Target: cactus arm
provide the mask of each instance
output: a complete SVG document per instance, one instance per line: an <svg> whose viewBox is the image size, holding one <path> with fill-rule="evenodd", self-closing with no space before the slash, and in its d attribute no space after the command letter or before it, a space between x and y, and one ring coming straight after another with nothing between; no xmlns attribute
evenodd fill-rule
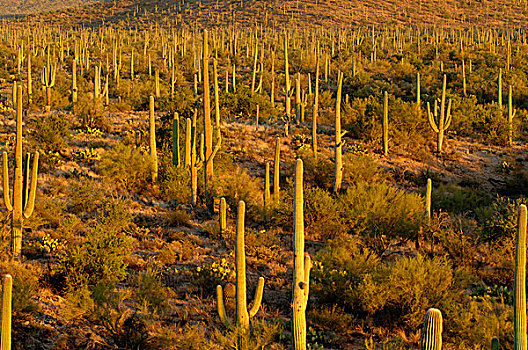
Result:
<svg viewBox="0 0 528 350"><path fill-rule="evenodd" d="M309 284L310 274L312 266L311 258L307 253L304 258L304 281L302 286L300 288L304 290L306 299L305 300L305 304L308 300L309 290Z"/></svg>
<svg viewBox="0 0 528 350"><path fill-rule="evenodd" d="M8 160L6 151L5 153L4 151L2 155L3 163L3 193L4 203L8 211L10 212L13 210L13 206L10 198L9 185L8 161Z"/></svg>
<svg viewBox="0 0 528 350"><path fill-rule="evenodd" d="M220 320L222 323L226 328L230 328L231 324L226 315L224 300L223 294L223 290L221 285L217 285L216 289L217 299L217 309Z"/></svg>
<svg viewBox="0 0 528 350"><path fill-rule="evenodd" d="M256 290L254 299L253 304L249 312L249 316L250 318L254 317L260 308L263 295L263 293L264 285L265 281L263 277L260 277L258 283Z"/></svg>
<svg viewBox="0 0 528 350"><path fill-rule="evenodd" d="M447 130L449 127L451 123L452 119L451 109L452 105L452 100L450 99L448 103L448 106L447 111L445 124L444 126L444 130Z"/></svg>
<svg viewBox="0 0 528 350"><path fill-rule="evenodd" d="M31 186L27 203L25 209L23 213L24 217L27 219L32 215L34 208L36 191L37 185L38 171L38 167L39 153L35 151L35 154L33 158L33 164L31 180Z"/></svg>
<svg viewBox="0 0 528 350"><path fill-rule="evenodd" d="M434 119L434 115L431 113L430 109L430 105L428 101L427 103L427 107L428 117L429 123L434 132L437 133L439 132L438 125L437 127L436 123Z"/></svg>
<svg viewBox="0 0 528 350"><path fill-rule="evenodd" d="M213 160L215 156L219 150L221 146L222 142L222 138L220 137L213 151L207 160L206 164L206 168L208 168L210 167Z"/></svg>

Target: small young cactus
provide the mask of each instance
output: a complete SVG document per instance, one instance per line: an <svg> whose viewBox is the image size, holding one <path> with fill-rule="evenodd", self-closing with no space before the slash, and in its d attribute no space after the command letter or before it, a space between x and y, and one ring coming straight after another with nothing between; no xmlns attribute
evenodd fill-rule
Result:
<svg viewBox="0 0 528 350"><path fill-rule="evenodd" d="M2 285L2 302L1 337L1 341L0 350L11 350L11 328L12 306L12 278L9 274L4 277Z"/></svg>
<svg viewBox="0 0 528 350"><path fill-rule="evenodd" d="M430 308L425 315L424 324L421 337L420 346L420 350L442 350L442 338L443 324L442 314L440 310L434 308Z"/></svg>
<svg viewBox="0 0 528 350"><path fill-rule="evenodd" d="M497 337L493 337L491 340L491 350L499 350L500 348L499 338Z"/></svg>
<svg viewBox="0 0 528 350"><path fill-rule="evenodd" d="M526 305L526 245L527 223L527 208L524 204L519 207L517 234L517 241L515 257L515 269L514 292L514 350L527 350L527 328Z"/></svg>

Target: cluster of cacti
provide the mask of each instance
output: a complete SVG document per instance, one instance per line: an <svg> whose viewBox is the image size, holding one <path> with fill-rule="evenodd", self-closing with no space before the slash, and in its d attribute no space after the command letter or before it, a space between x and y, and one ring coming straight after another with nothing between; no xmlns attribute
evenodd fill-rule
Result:
<svg viewBox="0 0 528 350"><path fill-rule="evenodd" d="M248 312L247 306L246 287L247 287L246 276L246 262L244 236L245 234L245 202L241 200L238 204L236 234L235 260L236 272L236 327L240 329L239 347L246 350L247 346L245 343L250 327L250 319L254 317L260 308L263 294L264 282L264 278L260 277L256 288L254 300L251 308ZM223 290L221 285L217 285L217 308L220 319L226 327L231 327L231 323L226 314L224 303Z"/></svg>
<svg viewBox="0 0 528 350"><path fill-rule="evenodd" d="M7 153L3 151L3 193L4 203L8 211L12 213L12 254L14 258L19 258L21 251L24 219L30 218L33 212L35 205L35 199L36 191L39 154L37 151L33 156L33 167L31 173L31 182L29 171L30 154L27 157L27 164L25 172L23 168L22 135L22 86L18 86L16 104L16 134L15 157L14 179L13 190L13 197L10 196L9 183L8 158Z"/></svg>
<svg viewBox="0 0 528 350"><path fill-rule="evenodd" d="M439 154L442 153L442 148L444 140L444 134L451 124L452 119L451 112L451 108L452 102L450 98L446 109L446 76L445 73L443 77L442 94L440 108L440 112L438 115L438 107L436 99L433 112L431 112L429 103L427 103L428 118L430 126L437 135L437 151Z"/></svg>

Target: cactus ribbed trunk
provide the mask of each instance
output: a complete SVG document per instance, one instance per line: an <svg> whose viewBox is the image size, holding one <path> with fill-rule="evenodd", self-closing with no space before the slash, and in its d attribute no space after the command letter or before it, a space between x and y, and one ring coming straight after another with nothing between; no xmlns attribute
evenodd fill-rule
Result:
<svg viewBox="0 0 528 350"><path fill-rule="evenodd" d="M185 149L184 166L186 167L190 167L191 163L191 135L192 131L191 122L190 118L186 118L186 126L185 145Z"/></svg>
<svg viewBox="0 0 528 350"><path fill-rule="evenodd" d="M5 275L2 285L2 302L1 337L1 341L0 350L11 350L11 328L12 306L12 279L11 275Z"/></svg>
<svg viewBox="0 0 528 350"><path fill-rule="evenodd" d="M270 176L269 172L270 170L270 166L269 162L266 162L265 169L265 180L264 199L264 207L267 208L269 207L270 203Z"/></svg>
<svg viewBox="0 0 528 350"><path fill-rule="evenodd" d="M218 74L217 69L217 62L216 58L213 62L214 88L215 110L215 123L217 130L217 138L221 137L220 136L220 123L221 123L220 119L219 98Z"/></svg>
<svg viewBox="0 0 528 350"><path fill-rule="evenodd" d="M385 156L388 155L388 94L386 90L384 93L383 116L383 120L382 124L383 130L383 152Z"/></svg>
<svg viewBox="0 0 528 350"><path fill-rule="evenodd" d="M220 230L223 235L227 230L227 208L226 201L224 197L223 196L220 200L220 207L219 218Z"/></svg>
<svg viewBox="0 0 528 350"><path fill-rule="evenodd" d="M502 113L503 106L502 89L502 68L499 69L498 84L498 103L499 109L501 112Z"/></svg>
<svg viewBox="0 0 528 350"><path fill-rule="evenodd" d="M276 140L275 154L274 161L274 175L273 179L274 191L274 200L278 205L280 198L280 188L279 184L280 168L280 137L277 137Z"/></svg>
<svg viewBox="0 0 528 350"><path fill-rule="evenodd" d="M294 192L294 240L293 244L294 252L293 260L294 259L292 303L292 320L293 350L306 350L306 310L309 293L309 278L311 266L311 261L308 255L305 256L304 248L305 242L304 231L303 176L303 162L299 158L296 162Z"/></svg>
<svg viewBox="0 0 528 350"><path fill-rule="evenodd" d="M289 72L288 48L288 37L286 33L285 38L284 46L285 64L285 108L287 120L289 121L291 116L291 98L290 94L291 88Z"/></svg>
<svg viewBox="0 0 528 350"><path fill-rule="evenodd" d="M336 102L335 117L335 145L334 149L335 153L335 168L334 191L336 194L340 191L342 182L343 172L342 149L342 143L341 136L342 138L341 125L341 101L342 89L343 75L340 71L338 74L338 85Z"/></svg>
<svg viewBox="0 0 528 350"><path fill-rule="evenodd" d="M515 259L515 270L514 293L514 350L527 350L527 328L526 305L526 245L527 223L527 207L521 204L519 208L517 234L517 241Z"/></svg>
<svg viewBox="0 0 528 350"><path fill-rule="evenodd" d="M499 350L500 348L499 338L497 337L493 337L491 340L491 350Z"/></svg>
<svg viewBox="0 0 528 350"><path fill-rule="evenodd" d="M154 103L154 97L150 95L149 100L149 139L150 153L153 164L152 163L151 176L153 184L155 184L157 180L158 174L158 162L156 146L155 124Z"/></svg>
<svg viewBox="0 0 528 350"><path fill-rule="evenodd" d="M317 121L319 105L319 51L318 53L316 63L315 89L314 102L312 118L312 148L314 159L317 160Z"/></svg>
<svg viewBox="0 0 528 350"><path fill-rule="evenodd" d="M240 200L238 207L236 233L236 247L235 251L236 271L236 314L237 326L241 328L242 336L239 340L239 345L241 348L245 348L245 336L249 331L249 316L247 308L246 283L246 272L245 249L244 241L245 225L245 202Z"/></svg>
<svg viewBox="0 0 528 350"><path fill-rule="evenodd" d="M172 144L172 157L173 165L179 167L180 165L180 133L179 116L177 112L175 112L173 117Z"/></svg>
<svg viewBox="0 0 528 350"><path fill-rule="evenodd" d="M428 220L429 221L431 217L431 204L432 184L432 180L429 178L427 181L426 189L425 204L425 213L426 217Z"/></svg>
<svg viewBox="0 0 528 350"><path fill-rule="evenodd" d="M432 308L427 311L425 316L420 345L420 350L442 350L442 342L443 320L442 316L441 311L437 309Z"/></svg>
<svg viewBox="0 0 528 350"><path fill-rule="evenodd" d="M513 119L516 113L516 112L513 107L512 98L512 85L509 86L508 105L508 142L511 147L513 143Z"/></svg>

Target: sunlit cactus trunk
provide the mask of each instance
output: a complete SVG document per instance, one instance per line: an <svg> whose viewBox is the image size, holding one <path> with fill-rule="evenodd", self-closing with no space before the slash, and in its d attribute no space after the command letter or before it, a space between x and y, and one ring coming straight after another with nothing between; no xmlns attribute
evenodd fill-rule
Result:
<svg viewBox="0 0 528 350"><path fill-rule="evenodd" d="M423 328L421 337L420 346L420 350L442 350L442 342L443 320L441 311L434 308L430 308L427 312L425 316Z"/></svg>
<svg viewBox="0 0 528 350"><path fill-rule="evenodd" d="M311 266L311 260L309 255L305 255L304 249L305 241L304 233L303 188L303 163L299 158L296 162L294 192L294 240L293 244L294 250L293 290L292 311L293 313L292 318L293 350L306 350L306 310L309 294L309 281Z"/></svg>
<svg viewBox="0 0 528 350"><path fill-rule="evenodd" d="M2 287L2 302L1 337L1 341L0 350L11 350L11 329L12 307L12 279L11 275L5 275L3 280Z"/></svg>
<svg viewBox="0 0 528 350"><path fill-rule="evenodd" d="M527 207L521 204L519 208L517 234L517 241L515 257L515 269L514 292L514 350L527 350L527 328L526 305L526 244L527 222Z"/></svg>

